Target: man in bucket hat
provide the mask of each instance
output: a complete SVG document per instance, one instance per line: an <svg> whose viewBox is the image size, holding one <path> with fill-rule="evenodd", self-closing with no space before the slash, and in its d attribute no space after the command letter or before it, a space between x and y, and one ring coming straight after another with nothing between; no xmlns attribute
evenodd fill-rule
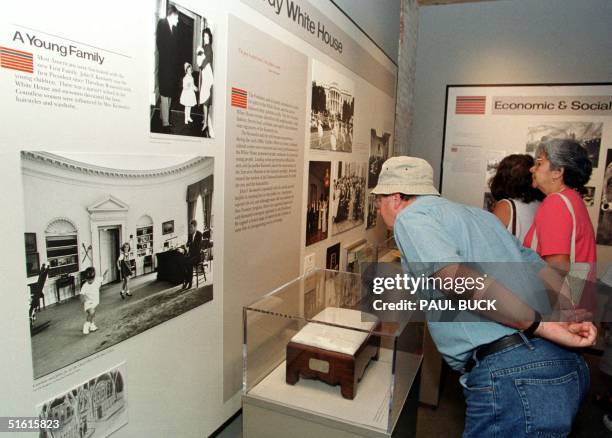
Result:
<svg viewBox="0 0 612 438"><path fill-rule="evenodd" d="M387 227L393 230L396 243L401 253L402 265L407 274L446 278L473 277L483 274L473 270L472 266L492 266L498 276L485 278L487 296L503 297L503 308L479 318L447 322L434 322L427 313L429 328L437 347L449 365L463 373L460 379L467 405L464 437L501 436L566 436L571 430L572 421L589 387L588 369L580 354L565 347L584 347L594 345L597 328L590 322L542 322L537 298L530 295L530 284L521 267L535 264L545 266L535 252L522 247L507 231L495 216L483 210L452 202L441 197L433 184L433 168L424 160L413 157L392 157L384 163L376 186L373 190L380 213ZM504 271L512 271L504 279Z"/></svg>

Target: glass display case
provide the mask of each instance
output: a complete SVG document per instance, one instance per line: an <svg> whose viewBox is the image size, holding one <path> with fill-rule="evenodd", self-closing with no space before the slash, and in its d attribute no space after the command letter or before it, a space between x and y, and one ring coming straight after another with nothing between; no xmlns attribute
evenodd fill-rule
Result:
<svg viewBox="0 0 612 438"><path fill-rule="evenodd" d="M320 424L328 424L336 430L367 430L366 436L390 436L396 424L420 368L422 357L423 323L411 322L408 314L389 320L386 315L375 315L370 306L372 295L359 274L326 270L315 270L284 285L244 308L243 383L244 405L253 402L269 411L289 412L289 416L315 419L319 432L334 435L320 429ZM248 420L248 410L245 408L245 425ZM259 411L257 421L264 423Z"/></svg>
<svg viewBox="0 0 612 438"><path fill-rule="evenodd" d="M346 255L344 258L346 265L343 271L354 273L360 273L364 263L375 262L377 261L377 246L367 242L365 239L361 239L345 247Z"/></svg>
<svg viewBox="0 0 612 438"><path fill-rule="evenodd" d="M394 239L393 235L392 235L377 246L377 261L381 263L401 263L400 256L400 252L398 248Z"/></svg>
<svg viewBox="0 0 612 438"><path fill-rule="evenodd" d="M438 406L439 400L443 364L443 360L430 334L426 325L424 326L423 346L423 358L421 367L423 380L420 385L419 402L434 407ZM388 238L376 247L376 251L378 264L378 268L385 271L380 275L391 276L395 273L402 274L401 257L399 249L392 234Z"/></svg>

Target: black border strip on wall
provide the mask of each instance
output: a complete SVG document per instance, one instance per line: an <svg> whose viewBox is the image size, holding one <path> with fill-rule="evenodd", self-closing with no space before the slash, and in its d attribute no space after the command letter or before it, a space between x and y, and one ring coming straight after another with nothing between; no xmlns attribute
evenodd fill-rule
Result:
<svg viewBox="0 0 612 438"><path fill-rule="evenodd" d="M341 13L361 31L383 54L397 67L399 66L396 61L376 42L358 23L349 16L347 12L343 9L333 0L329 0ZM399 33L398 35L398 46L399 44ZM399 16L398 19L399 21Z"/></svg>
<svg viewBox="0 0 612 438"><path fill-rule="evenodd" d="M448 105L449 88L486 87L544 87L567 86L603 86L612 85L612 82L583 82L581 83L514 83L492 84L447 84L446 87L443 124L442 150L440 164L440 177L438 190L442 195L443 170L446 135L446 128Z"/></svg>

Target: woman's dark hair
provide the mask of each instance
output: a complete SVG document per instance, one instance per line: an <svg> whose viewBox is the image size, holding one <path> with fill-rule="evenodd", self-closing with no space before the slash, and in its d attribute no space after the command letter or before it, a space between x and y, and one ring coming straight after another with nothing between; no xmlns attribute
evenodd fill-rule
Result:
<svg viewBox="0 0 612 438"><path fill-rule="evenodd" d="M204 29L202 35L202 44L204 47L205 43L204 34L208 34L209 38L209 42L208 44L212 46L213 42L213 38L211 30L208 27Z"/></svg>
<svg viewBox="0 0 612 438"><path fill-rule="evenodd" d="M537 200L541 200L545 197L543 193L532 187L532 177L530 169L534 164L534 159L530 155L524 154L512 154L502 159L497 168L496 174L489 180L489 185L493 198L497 201L504 199L520 199L525 203L529 203Z"/></svg>
<svg viewBox="0 0 612 438"><path fill-rule="evenodd" d="M552 139L539 144L536 150L536 158L543 154L549 159L551 170L558 170L563 169L563 183L569 187L574 189L583 194L588 193L584 186L589 181L592 171L592 163L585 148L575 141L567 139Z"/></svg>

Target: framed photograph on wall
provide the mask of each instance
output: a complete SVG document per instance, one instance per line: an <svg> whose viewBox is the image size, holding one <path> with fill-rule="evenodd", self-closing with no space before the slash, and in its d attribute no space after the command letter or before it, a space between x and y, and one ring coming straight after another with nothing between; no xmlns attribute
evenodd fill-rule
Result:
<svg viewBox="0 0 612 438"><path fill-rule="evenodd" d="M358 226L363 225L365 216L365 202L367 167L367 163L339 161L334 163L332 175L331 194L331 200L330 205L332 218L331 221L331 227L332 235L336 235L342 233Z"/></svg>
<svg viewBox="0 0 612 438"><path fill-rule="evenodd" d="M36 233L24 233L25 241L25 248L26 254L31 253L37 253Z"/></svg>
<svg viewBox="0 0 612 438"><path fill-rule="evenodd" d="M331 162L327 161L309 161L308 192L306 214L306 247L327 238L329 233L328 213L329 209L330 186Z"/></svg>
<svg viewBox="0 0 612 438"><path fill-rule="evenodd" d="M162 223L162 234L165 235L174 233L174 220L170 220Z"/></svg>
<svg viewBox="0 0 612 438"><path fill-rule="evenodd" d="M332 270L338 271L340 267L340 243L331 246L327 248L326 261L326 268Z"/></svg>
<svg viewBox="0 0 612 438"><path fill-rule="evenodd" d="M355 273L359 273L359 261L363 258L366 253L372 252L373 249L367 245L367 239L359 239L344 248L345 253L344 262L344 266L343 270L349 272ZM373 257L370 261L376 261Z"/></svg>
<svg viewBox="0 0 612 438"><path fill-rule="evenodd" d="M166 2L156 2L158 6L155 12L156 29L155 33L154 56L155 62L152 66L150 88L150 133L214 138L213 104L214 56L213 26L208 17L195 10L188 9L179 2L170 0Z"/></svg>
<svg viewBox="0 0 612 438"><path fill-rule="evenodd" d="M352 153L353 139L353 128L355 109L355 84L352 80L317 60L313 60L312 71L310 134L310 149Z"/></svg>
<svg viewBox="0 0 612 438"><path fill-rule="evenodd" d="M125 362L98 376L93 376L87 381L55 396L37 406L38 418L48 424L57 424L56 429L74 431L70 436L86 436L90 438L101 438L109 436L120 428L128 424L128 400L126 388L126 381ZM58 436L49 434L49 428L40 428L40 437ZM78 405L79 415L75 412Z"/></svg>
<svg viewBox="0 0 612 438"><path fill-rule="evenodd" d="M35 234L40 245L39 252L24 254L29 275L40 269L41 274L30 276L24 283L23 291L36 284L31 290L35 298L44 294L46 307L32 321L30 334L33 376L35 380L118 344L143 332L213 300L215 274L212 266L208 266L205 274L193 279L193 287L186 289L177 287L185 280L186 271L179 267L183 257L175 251L159 251L162 242L185 241L189 212L196 210L185 195L204 192L213 200L214 158L194 155L158 156L115 154L64 154L37 150L21 152L23 175L24 229ZM82 311L66 312L66 308L81 308L79 289L84 278L80 273L92 265L100 280L101 296L107 296L113 290L116 305L107 306L104 313L107 323L100 320L94 334L84 320ZM136 277L130 280L138 305L130 305L126 296L119 293L118 251L126 241L136 256L128 258L129 269L136 267ZM60 204L47 193L62 192L70 183L70 197ZM24 248L34 249L34 236L26 235ZM125 165L131 159L139 163L139 170L126 170ZM169 234L156 241L159 225ZM28 315L29 302L23 299L23 316ZM57 175L52 182L40 177L50 173ZM98 175L92 170L104 167L104 175ZM159 222L154 222L150 212L160 215ZM69 162L73 169L69 173L63 172ZM79 348L73 348L76 337L80 339ZM146 177L149 184L142 185L141 177ZM173 175L172 182L166 178L169 172ZM47 274L43 269L43 263L48 266ZM129 210L123 199L129 199ZM88 438L93 435L86 429ZM85 211L90 214L74 214ZM137 320L138 324L126 323Z"/></svg>

